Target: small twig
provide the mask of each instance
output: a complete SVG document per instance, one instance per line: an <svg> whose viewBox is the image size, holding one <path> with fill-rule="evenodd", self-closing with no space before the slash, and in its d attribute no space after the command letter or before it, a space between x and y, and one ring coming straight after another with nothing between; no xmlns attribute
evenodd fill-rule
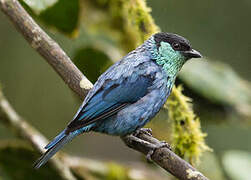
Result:
<svg viewBox="0 0 251 180"><path fill-rule="evenodd" d="M114 165L116 166L124 169L126 173L130 180L149 179L159 180L163 180L163 177L167 177L163 174L160 174L153 169L139 166L137 163L130 163L130 165L123 165L111 162L102 161L98 161L91 159L79 157L69 156L64 156L63 161L68 164L77 175L82 174L80 175L81 177L83 173L86 177L85 173L87 169L89 173L90 171L90 174L94 174L98 176L102 176L106 177L107 175L109 176L111 170L110 165ZM89 177L85 178L88 179L88 178Z"/></svg>
<svg viewBox="0 0 251 180"><path fill-rule="evenodd" d="M17 0L0 0L0 6L2 10L10 19L18 30L22 33L25 38L33 48L37 50L54 69L71 89L76 93L83 99L87 93L93 85L90 82L78 69L72 62L65 52L60 48L58 44L51 39L32 19L19 3ZM188 163L180 158L172 152L166 148L155 149L151 159L163 168L171 173L175 176L181 179L188 180L206 180L208 179L196 170ZM123 138L127 145L137 151L147 154L148 150L153 150L149 147L153 146L157 146L152 141L156 141L156 143L162 143L156 139L152 137L141 136L137 137L144 140L137 142L131 135Z"/></svg>
<svg viewBox="0 0 251 180"><path fill-rule="evenodd" d="M6 126L10 127L17 135L26 140L28 140L37 151L43 153L45 152L44 148L48 141L44 136L30 125L23 119L18 115L9 103L7 99L3 96L2 92L0 90L0 120L2 120L5 122ZM57 154L51 161L56 170L60 171L59 172L58 174L63 178L61 179L70 180L75 180L75 178L72 174L69 167L61 162Z"/></svg>

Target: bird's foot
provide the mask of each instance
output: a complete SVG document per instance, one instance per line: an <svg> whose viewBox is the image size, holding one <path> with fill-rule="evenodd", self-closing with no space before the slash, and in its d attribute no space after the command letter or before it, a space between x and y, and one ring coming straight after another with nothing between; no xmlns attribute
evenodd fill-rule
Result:
<svg viewBox="0 0 251 180"><path fill-rule="evenodd" d="M164 141L160 141L160 143L161 143L159 148L165 147L169 149L171 152L172 150L172 148L170 144Z"/></svg>
<svg viewBox="0 0 251 180"><path fill-rule="evenodd" d="M147 153L146 158L148 162L152 162L152 158L151 158L154 153L156 150L164 147L170 149L168 150L172 151L171 145L164 141L160 141L160 144L156 145L156 147L152 149Z"/></svg>
<svg viewBox="0 0 251 180"><path fill-rule="evenodd" d="M137 137L138 135L142 133L152 137L152 130L149 128L142 128L137 130L132 134Z"/></svg>

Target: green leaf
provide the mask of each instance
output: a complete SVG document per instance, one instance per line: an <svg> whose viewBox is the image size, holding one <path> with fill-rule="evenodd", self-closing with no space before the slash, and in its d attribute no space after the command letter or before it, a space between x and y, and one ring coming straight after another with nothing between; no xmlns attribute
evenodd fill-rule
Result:
<svg viewBox="0 0 251 180"><path fill-rule="evenodd" d="M40 16L39 14L39 19L41 20L48 25L49 25L56 28L60 31L64 33L70 34L74 33L78 25L78 20L80 8L79 5L79 0L59 0L58 2L51 7L47 8L46 11L41 12Z"/></svg>
<svg viewBox="0 0 251 180"><path fill-rule="evenodd" d="M58 0L22 0L37 14L38 14L50 7L54 5Z"/></svg>
<svg viewBox="0 0 251 180"><path fill-rule="evenodd" d="M4 179L9 180L7 179L30 180L34 180L32 179L41 180L48 179L48 177L50 177L49 179L55 179L60 180L61 178L58 174L56 170L49 164L38 170L35 170L32 165L39 156L39 154L33 151L32 148L25 143L21 141L14 141L8 142L4 141L0 141L0 174Z"/></svg>
<svg viewBox="0 0 251 180"><path fill-rule="evenodd" d="M74 56L73 60L76 65L87 77L92 83L95 83L98 77L111 65L112 65L112 62L107 55L103 52L91 47L84 47L86 48L81 48L78 50L76 52Z"/></svg>
<svg viewBox="0 0 251 180"><path fill-rule="evenodd" d="M250 180L251 162L251 153L249 152L242 151L238 150L229 150L231 151L226 151L223 156L222 160L224 168L228 176L231 177L232 180Z"/></svg>
<svg viewBox="0 0 251 180"><path fill-rule="evenodd" d="M195 60L186 64L181 72L179 76L183 82L195 92L215 103L224 105L228 105L232 106L239 112L244 115L251 116L250 110L251 106L251 84L245 81L235 72L227 65L219 62L215 62L207 60Z"/></svg>
<svg viewBox="0 0 251 180"><path fill-rule="evenodd" d="M79 0L27 0L23 0L24 3L21 2L24 8L34 17L41 21L45 24L57 29L59 31L69 35L75 35L77 31L76 30L78 26L80 8L79 4Z"/></svg>

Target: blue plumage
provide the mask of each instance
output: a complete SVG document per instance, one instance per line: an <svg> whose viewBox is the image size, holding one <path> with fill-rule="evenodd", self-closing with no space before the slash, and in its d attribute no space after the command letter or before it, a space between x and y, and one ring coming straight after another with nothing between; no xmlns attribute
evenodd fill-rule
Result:
<svg viewBox="0 0 251 180"><path fill-rule="evenodd" d="M44 147L45 149L49 149L55 145L57 143L63 138L66 136L65 131L64 129L60 134L55 137L51 142Z"/></svg>
<svg viewBox="0 0 251 180"><path fill-rule="evenodd" d="M197 51L193 50L187 40L177 35L165 33L157 33L151 37L135 50L131 52L101 75L90 91L73 119L63 131L51 142L45 147L46 152L35 164L35 168L38 168L45 163L61 148L75 137L80 134L91 130L108 134L122 136L129 134L142 127L157 114L169 96L177 74L181 68L185 61L193 57L198 57L202 56Z"/></svg>

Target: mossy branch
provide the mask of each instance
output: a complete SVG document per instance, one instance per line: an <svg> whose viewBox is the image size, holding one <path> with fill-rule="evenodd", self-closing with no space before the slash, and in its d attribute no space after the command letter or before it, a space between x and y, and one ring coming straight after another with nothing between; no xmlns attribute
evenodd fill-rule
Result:
<svg viewBox="0 0 251 180"><path fill-rule="evenodd" d="M10 19L18 30L20 31L33 48L37 50L54 69L61 77L69 87L81 97L83 98L92 86L90 82L76 67L71 61L64 51L59 47L59 45L50 38L32 19L21 6L18 1L14 0L0 0L0 5L1 9ZM185 167L188 163L174 155L174 153L167 148L159 154L155 154L160 150L165 148L156 148L152 156L154 157L156 156L161 161L156 161L155 157L153 160L162 167L166 167L165 169L180 179L188 179L192 180L203 179L208 179L196 170L190 170L186 168L180 168L182 171L173 171L173 167ZM134 143L134 139L130 136L124 138L127 138L126 144L131 147L134 147L134 149L141 152L149 150L149 144L153 147L157 147L148 137L141 142L149 142L140 144L140 149L137 148ZM169 161L165 158L173 159L179 165L171 164L173 161ZM67 169L67 174L70 178L74 178ZM18 127L13 122L13 127L18 129ZM19 129L25 133L26 129ZM42 147L38 142L39 149ZM145 30L143 31L151 33L150 31ZM134 3L133 0L129 2ZM138 4L139 8L141 4ZM2 98L4 100L3 95ZM154 140L158 141L157 139Z"/></svg>

